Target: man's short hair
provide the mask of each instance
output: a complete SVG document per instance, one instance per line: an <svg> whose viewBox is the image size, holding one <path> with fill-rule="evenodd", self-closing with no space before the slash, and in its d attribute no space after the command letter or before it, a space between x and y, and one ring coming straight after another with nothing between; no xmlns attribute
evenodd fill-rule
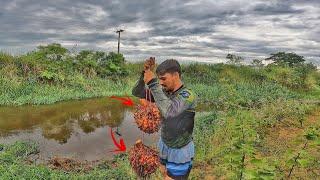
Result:
<svg viewBox="0 0 320 180"><path fill-rule="evenodd" d="M164 61L157 67L156 72L157 75L164 75L166 73L171 73L171 74L175 72L179 72L178 73L181 78L181 67L178 61L174 59L168 59Z"/></svg>

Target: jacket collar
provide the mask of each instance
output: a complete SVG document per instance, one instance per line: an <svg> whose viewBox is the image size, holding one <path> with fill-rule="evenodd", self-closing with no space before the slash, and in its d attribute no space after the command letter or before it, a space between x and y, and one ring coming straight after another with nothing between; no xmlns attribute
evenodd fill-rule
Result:
<svg viewBox="0 0 320 180"><path fill-rule="evenodd" d="M171 96L174 95L178 94L181 90L185 87L183 83L177 90L173 92L169 92L167 91L166 93Z"/></svg>

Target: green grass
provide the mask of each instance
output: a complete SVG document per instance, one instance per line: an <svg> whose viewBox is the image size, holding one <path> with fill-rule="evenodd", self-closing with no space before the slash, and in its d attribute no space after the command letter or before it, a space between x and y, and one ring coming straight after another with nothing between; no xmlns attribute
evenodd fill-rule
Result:
<svg viewBox="0 0 320 180"><path fill-rule="evenodd" d="M288 128L300 129L304 131L310 128L320 129L319 124L310 124L307 117L319 107L320 91L320 72L314 72L300 73L298 68L279 67L273 66L261 68L220 64L209 65L203 64L192 64L183 66L183 80L187 87L191 88L198 96L199 107L206 112L198 113L195 121L194 138L196 150L195 165L191 175L191 179L219 178L234 179L242 178L247 179L277 179L285 178L288 172L288 162L299 153L294 146L288 147L280 145L274 147L273 151L277 152L284 148L289 152L267 154L269 140L272 135L268 132L273 131L277 132L274 128L279 125L283 125ZM32 60L40 54L30 56L14 57L7 54L0 53L0 105L47 104L68 100L115 95L131 95L131 89L140 75L143 63L127 63L123 65L128 74L120 76L112 75L103 77L79 70L69 62L49 62L48 65ZM0 175L0 179L13 179L22 177L28 179L137 179L131 169L126 155L115 157L114 162L117 167L112 167L109 162L102 162L92 170L88 172L65 172L51 169L44 165L26 164L28 156L37 153L37 145L27 142L17 142L10 145L0 145ZM297 164L296 173L312 169L309 164L313 164L320 161L315 152L319 146L309 147L307 156L312 158L308 160L303 159L304 166ZM296 178L311 178L315 177L313 173L301 175L292 176ZM23 71L21 63L28 64L31 69L27 74ZM306 141L302 136L292 140L297 140L297 147ZM37 68L45 69L51 72L44 75L39 74ZM152 178L161 179L161 175L158 171ZM43 77L47 78L44 82Z"/></svg>
<svg viewBox="0 0 320 180"><path fill-rule="evenodd" d="M291 177L306 179L314 179L320 174L316 169L320 166L319 161L319 153L315 152L319 150L320 140L320 123L312 124L304 124L303 127L299 127L299 118L306 118L310 114L309 110L315 110L315 107L299 106L291 106L295 103L288 104L284 101L281 106L278 101L278 108L283 112L265 112L265 109L257 110L238 110L226 112L212 112L198 115L196 121L194 135L194 139L196 147L195 167L191 177L195 179L215 178L232 179L279 179L286 178L289 172L289 168L293 164L292 160L299 152L304 153L301 156L301 164L297 163L296 173L306 171L307 173L297 175ZM288 141L287 144L283 142L273 142L276 146L269 147L270 132L277 133L277 129L273 130L275 125L285 122L284 127L288 128L287 132L290 136L282 141ZM264 117L274 113L283 115L282 120L274 120L268 124L260 122ZM307 140L302 133L306 134L311 128L314 140ZM294 134L300 131L290 133L291 128L301 130L300 135ZM307 149L301 150L303 145L308 141L309 145ZM289 106L282 111L283 105ZM309 108L307 111L303 108Z"/></svg>
<svg viewBox="0 0 320 180"><path fill-rule="evenodd" d="M29 155L36 154L38 149L36 144L31 142L22 142L18 141L13 144L7 145L0 145L3 149L0 153L0 179L14 179L18 178L29 179L137 179L129 164L127 154L117 155L114 159L112 164L117 167L112 167L109 162L100 162L94 169L89 171L72 172L66 172L57 170L53 170L46 166L45 164L41 165L27 164L27 158Z"/></svg>

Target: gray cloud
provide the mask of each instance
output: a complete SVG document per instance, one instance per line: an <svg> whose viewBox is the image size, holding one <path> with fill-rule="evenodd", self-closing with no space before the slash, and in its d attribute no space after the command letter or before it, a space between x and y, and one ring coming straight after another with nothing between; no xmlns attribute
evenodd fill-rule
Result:
<svg viewBox="0 0 320 180"><path fill-rule="evenodd" d="M293 8L292 6L293 5L286 2L272 2L272 1L269 3L260 3L256 5L253 9L253 10L256 14L267 15L271 15L288 14L300 14L304 12L304 10L298 10Z"/></svg>
<svg viewBox="0 0 320 180"><path fill-rule="evenodd" d="M129 60L137 60L154 54L161 59L169 57L173 57L183 60L192 60L218 62L225 58L227 53L235 53L249 59L266 57L273 53L279 51L290 51L305 56L308 60L320 65L320 41L319 37L320 31L320 1L314 0L275 0L271 1L255 0L251 1L239 0L229 0L221 1L208 0L192 1L164 0L160 1L150 0L142 0L138 1L126 0L110 1L94 0L73 2L65 0L48 1L30 0L3 0L0 9L0 49L15 53L22 53L33 49L42 44L56 42L70 48L77 44L78 51L85 48L108 51L117 51L117 35L114 30L121 28L125 29L121 37L121 50Z"/></svg>

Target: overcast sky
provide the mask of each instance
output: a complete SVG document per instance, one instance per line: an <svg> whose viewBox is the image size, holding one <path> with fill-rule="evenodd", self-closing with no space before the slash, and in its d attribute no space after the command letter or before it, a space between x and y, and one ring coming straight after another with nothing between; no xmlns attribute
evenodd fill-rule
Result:
<svg viewBox="0 0 320 180"><path fill-rule="evenodd" d="M82 49L90 49L108 51L117 51L117 35L115 31L120 28L126 30L121 35L120 51L124 54L127 60L142 60L150 56L154 56L159 59L175 58L179 60L211 62L223 62L227 53L233 53L244 57L248 60L269 57L270 53L281 51L292 52L302 55L308 60L320 65L320 0L280 0L276 1L256 0L165 0L141 0L137 1L131 0L114 1L102 0L83 0L79 1L55 0L50 1L40 0L0 0L0 50L15 53L23 53L34 49L39 45L51 43L59 43L68 48L78 51Z"/></svg>

